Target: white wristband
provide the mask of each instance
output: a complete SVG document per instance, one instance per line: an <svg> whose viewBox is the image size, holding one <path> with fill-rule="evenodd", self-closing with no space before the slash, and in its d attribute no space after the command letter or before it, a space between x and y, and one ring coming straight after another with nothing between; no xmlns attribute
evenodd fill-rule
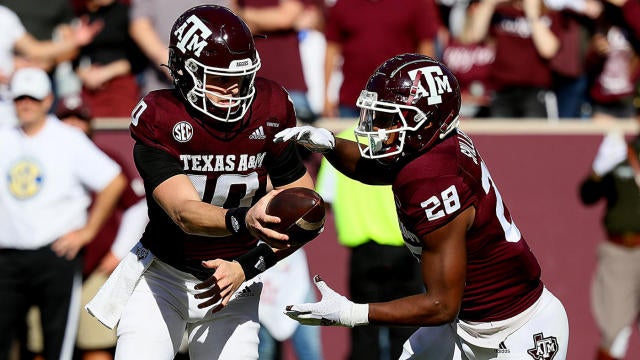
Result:
<svg viewBox="0 0 640 360"><path fill-rule="evenodd" d="M365 325L369 324L369 304L360 304L354 303L351 310L351 320L349 325L352 327L354 326Z"/></svg>

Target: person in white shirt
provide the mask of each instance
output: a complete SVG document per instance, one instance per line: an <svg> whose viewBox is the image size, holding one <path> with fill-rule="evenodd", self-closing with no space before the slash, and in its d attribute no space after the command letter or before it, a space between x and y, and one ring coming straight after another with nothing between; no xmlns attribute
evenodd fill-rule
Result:
<svg viewBox="0 0 640 360"><path fill-rule="evenodd" d="M7 7L0 5L0 54L0 127L7 125L11 126L17 123L10 92L8 85L15 68L14 63L14 56L16 52L31 60L55 60L59 58L72 56L78 48L89 43L103 27L102 22L94 22L90 24L85 20L78 22L77 26L72 27L62 35L60 39L55 41L39 41L27 31L16 13Z"/></svg>
<svg viewBox="0 0 640 360"><path fill-rule="evenodd" d="M81 131L61 122L48 112L53 102L50 79L43 70L35 68L22 68L12 76L10 90L19 123L18 127L0 127L0 230L0 309L0 359L6 359L16 330L24 321L26 312L32 304L40 307L44 340L44 358L49 359L72 359L79 311L82 262L81 249L90 242L112 212L126 184L121 168L105 154Z"/></svg>

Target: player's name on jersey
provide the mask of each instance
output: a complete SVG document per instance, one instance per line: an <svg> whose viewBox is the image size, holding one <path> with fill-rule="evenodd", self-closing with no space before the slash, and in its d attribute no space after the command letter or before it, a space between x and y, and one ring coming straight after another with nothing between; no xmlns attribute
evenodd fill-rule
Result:
<svg viewBox="0 0 640 360"><path fill-rule="evenodd" d="M180 155L180 159L183 163L183 168L185 171L189 170L193 171L210 172L219 172L244 171L261 167L267 152L261 152L256 154L228 154L222 155L204 154Z"/></svg>

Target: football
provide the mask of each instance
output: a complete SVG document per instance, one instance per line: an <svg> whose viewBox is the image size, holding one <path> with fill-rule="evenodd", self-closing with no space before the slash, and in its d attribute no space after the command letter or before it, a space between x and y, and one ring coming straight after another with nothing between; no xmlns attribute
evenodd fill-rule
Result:
<svg viewBox="0 0 640 360"><path fill-rule="evenodd" d="M301 187L296 187L283 190L271 199L267 205L266 212L269 215L280 217L281 222L277 224L270 224L269 228L288 235L290 240L276 243L269 242L270 245L277 248L281 248L286 246L289 241L294 245L302 245L314 239L323 230L325 219L325 205L321 196L316 192L310 189Z"/></svg>

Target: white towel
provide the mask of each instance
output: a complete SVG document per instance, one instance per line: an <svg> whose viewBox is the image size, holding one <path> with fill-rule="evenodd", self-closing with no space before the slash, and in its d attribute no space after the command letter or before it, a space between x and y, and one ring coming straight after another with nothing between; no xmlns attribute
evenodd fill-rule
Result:
<svg viewBox="0 0 640 360"><path fill-rule="evenodd" d="M299 323L293 320L284 314L284 310L287 305L301 303L309 301L307 297L311 290L311 284L306 256L302 248L296 251L292 254L279 262L273 267L261 274L263 285L262 293L260 298L259 317L261 324L265 326L271 335L278 341L283 341L292 336Z"/></svg>
<svg viewBox="0 0 640 360"><path fill-rule="evenodd" d="M154 259L154 255L138 242L122 260L95 296L85 307L86 310L108 328L113 329L118 323L124 308L141 276L150 265Z"/></svg>

